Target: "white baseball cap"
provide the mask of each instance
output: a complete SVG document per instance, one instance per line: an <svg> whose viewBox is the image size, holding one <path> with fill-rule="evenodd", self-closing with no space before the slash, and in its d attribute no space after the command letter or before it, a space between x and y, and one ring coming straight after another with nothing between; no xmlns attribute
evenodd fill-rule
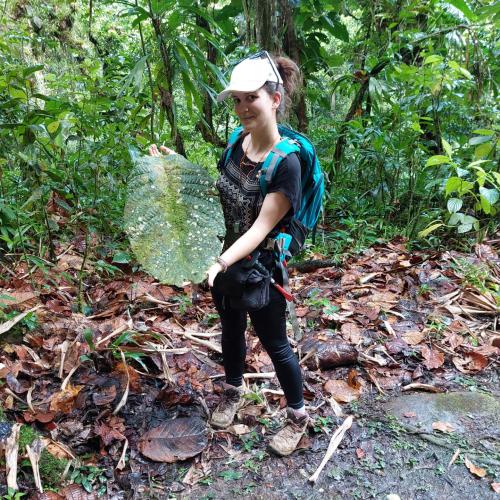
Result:
<svg viewBox="0 0 500 500"><path fill-rule="evenodd" d="M283 81L273 61L266 52L262 52L253 57L247 58L235 66L231 74L230 83L217 97L218 102L222 101L234 91L247 92L253 92L259 89L268 81L283 84ZM262 53L263 57L259 57Z"/></svg>

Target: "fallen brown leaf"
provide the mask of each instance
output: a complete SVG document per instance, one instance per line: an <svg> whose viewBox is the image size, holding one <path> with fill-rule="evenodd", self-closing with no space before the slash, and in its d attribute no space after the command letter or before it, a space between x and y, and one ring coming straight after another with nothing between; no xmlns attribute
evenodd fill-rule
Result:
<svg viewBox="0 0 500 500"><path fill-rule="evenodd" d="M141 388L140 377L136 370L132 367L124 364L123 362L119 362L114 369L121 374L122 378L121 382L123 389L127 383L127 370L128 372L129 381L130 385L130 389L135 392L139 392Z"/></svg>
<svg viewBox="0 0 500 500"><path fill-rule="evenodd" d="M421 350L421 354L424 359L424 364L429 370L434 369L441 367L444 363L444 354L434 349L430 348L426 345L422 345Z"/></svg>
<svg viewBox="0 0 500 500"><path fill-rule="evenodd" d="M450 433L455 431L455 427L451 424L447 422L437 421L432 423L432 429L442 431L440 432L446 433Z"/></svg>
<svg viewBox="0 0 500 500"><path fill-rule="evenodd" d="M159 426L148 431L144 434L138 443L138 447L141 453L148 458L154 461L172 463L181 460L185 460L199 454L207 445L207 430L204 421L196 417L190 417L188 418L179 418L167 421Z"/></svg>
<svg viewBox="0 0 500 500"><path fill-rule="evenodd" d="M65 500L96 500L97 496L93 493L87 493L80 485L76 484L70 484L58 492Z"/></svg>
<svg viewBox="0 0 500 500"><path fill-rule="evenodd" d="M412 345L417 345L421 343L425 338L427 334L428 333L424 330L420 331L416 330L412 331L409 331L404 333L401 337L407 344Z"/></svg>
<svg viewBox="0 0 500 500"><path fill-rule="evenodd" d="M115 400L117 393L116 387L113 385L109 385L111 386L99 388L98 392L95 392L92 396L93 401L95 405L100 406L112 403Z"/></svg>
<svg viewBox="0 0 500 500"><path fill-rule="evenodd" d="M463 373L474 373L483 370L488 364L488 358L482 354L475 352L469 352L463 357L455 356L451 359L456 368Z"/></svg>
<svg viewBox="0 0 500 500"><path fill-rule="evenodd" d="M239 436L242 435L249 433L251 430L247 425L243 424L235 424L228 428L228 432L231 432Z"/></svg>
<svg viewBox="0 0 500 500"><path fill-rule="evenodd" d="M467 354L465 358L468 362L467 368L474 371L480 371L484 369L488 364L488 358L484 355L480 353L472 351Z"/></svg>
<svg viewBox="0 0 500 500"><path fill-rule="evenodd" d="M346 381L340 380L328 380L324 386L324 390L333 396L336 401L342 403L347 403L359 399L361 393L361 389L357 389L350 386Z"/></svg>
<svg viewBox="0 0 500 500"><path fill-rule="evenodd" d="M54 394L51 399L50 406L50 411L58 411L64 413L69 413L72 411L75 400L78 394L83 386L73 386L69 383L66 388L63 390Z"/></svg>
<svg viewBox="0 0 500 500"><path fill-rule="evenodd" d="M362 386L362 378L361 380L357 371L353 369L352 368L349 372L347 382L350 387L356 390L361 390Z"/></svg>
<svg viewBox="0 0 500 500"><path fill-rule="evenodd" d="M124 433L126 429L122 418L115 416L111 416L108 421L96 424L94 429L96 434L102 438L103 442L106 446L110 445L115 440L121 441L126 439Z"/></svg>
<svg viewBox="0 0 500 500"><path fill-rule="evenodd" d="M466 456L464 461L466 466L472 474L473 474L481 478L485 477L487 473L486 470L480 467L475 465L471 462L470 461L467 456Z"/></svg>
<svg viewBox="0 0 500 500"><path fill-rule="evenodd" d="M361 332L358 326L351 322L347 322L341 325L341 334L343 338L347 341L352 343L356 345L362 340Z"/></svg>

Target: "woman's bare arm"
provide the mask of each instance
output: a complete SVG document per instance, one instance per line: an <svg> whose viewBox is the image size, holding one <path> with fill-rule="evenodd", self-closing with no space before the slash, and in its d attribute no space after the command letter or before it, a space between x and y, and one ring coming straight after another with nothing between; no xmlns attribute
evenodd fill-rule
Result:
<svg viewBox="0 0 500 500"><path fill-rule="evenodd" d="M290 202L286 196L279 192L266 194L262 207L258 216L251 228L246 232L232 245L221 255L221 259L229 266L247 256L261 244L269 233L287 213L291 206ZM210 267L208 271L208 280L209 286L213 286L213 281L215 277L222 269L221 264L217 263Z"/></svg>

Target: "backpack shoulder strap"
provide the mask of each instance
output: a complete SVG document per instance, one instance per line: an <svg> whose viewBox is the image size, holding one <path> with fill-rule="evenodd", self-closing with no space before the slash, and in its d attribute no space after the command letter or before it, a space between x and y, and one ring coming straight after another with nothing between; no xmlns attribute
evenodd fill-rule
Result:
<svg viewBox="0 0 500 500"><path fill-rule="evenodd" d="M218 163L218 169L220 170L226 163L232 153L233 149L235 145L242 136L243 132L243 127L239 126L229 135L228 143L225 149L222 154L220 159Z"/></svg>
<svg viewBox="0 0 500 500"><path fill-rule="evenodd" d="M299 152L300 148L297 142L289 138L285 137L277 144L274 147L267 156L261 168L259 183L261 191L264 197L267 193L268 185L272 180L277 168L282 160L289 154Z"/></svg>

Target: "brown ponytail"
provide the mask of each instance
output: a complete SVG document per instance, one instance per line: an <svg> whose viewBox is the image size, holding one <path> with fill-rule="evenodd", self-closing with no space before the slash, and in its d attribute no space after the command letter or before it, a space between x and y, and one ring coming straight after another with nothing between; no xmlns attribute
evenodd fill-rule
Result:
<svg viewBox="0 0 500 500"><path fill-rule="evenodd" d="M294 61L286 57L278 56L272 58L278 70L283 81L283 85L279 84L277 88L275 82L265 82L267 83L263 86L270 95L274 95L274 91L280 91L282 98L279 108L277 110L277 119L285 118L292 102L292 97L299 88L301 84L301 78L300 69Z"/></svg>

